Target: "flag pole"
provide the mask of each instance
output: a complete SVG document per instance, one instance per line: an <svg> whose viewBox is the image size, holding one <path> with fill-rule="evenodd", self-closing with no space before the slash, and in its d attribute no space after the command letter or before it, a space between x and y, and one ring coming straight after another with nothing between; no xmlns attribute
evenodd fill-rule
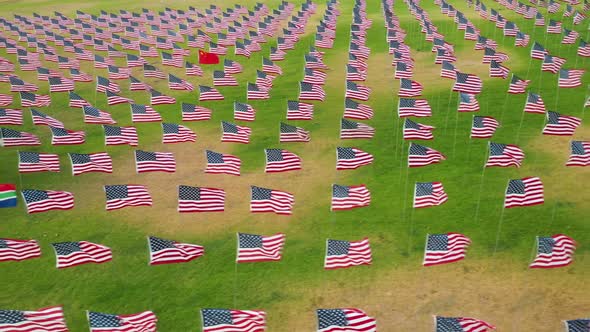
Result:
<svg viewBox="0 0 590 332"><path fill-rule="evenodd" d="M506 209L505 205L506 199L505 197L500 217L498 224L498 228L497 230L495 244L493 256L494 255L496 254L500 238L501 228L503 223L504 217L504 213ZM509 185L510 181L510 179L508 183Z"/></svg>
<svg viewBox="0 0 590 332"><path fill-rule="evenodd" d="M459 112L458 110L461 98L459 97L457 101L457 107L455 121L455 126L453 144L453 159L455 156L456 147L457 131L459 119Z"/></svg>
<svg viewBox="0 0 590 332"><path fill-rule="evenodd" d="M415 193L416 191L414 189L413 198L413 204L410 211L409 221L410 227L409 231L408 250L408 255L410 254L412 247L412 241L414 229L413 218L413 214L415 209L414 205L415 199Z"/></svg>
<svg viewBox="0 0 590 332"><path fill-rule="evenodd" d="M233 304L234 308L237 308L237 292L238 282L237 278L238 272L238 264L239 244L239 233L236 234L237 238L236 255L236 257L234 275L234 283L233 300Z"/></svg>
<svg viewBox="0 0 590 332"><path fill-rule="evenodd" d="M478 195L478 199L476 207L476 211L474 219L475 222L479 221L478 220L479 212L481 200L481 193L483 189L484 177L485 173L486 165L484 164L481 175L479 190ZM488 152L490 148L490 143L488 140Z"/></svg>

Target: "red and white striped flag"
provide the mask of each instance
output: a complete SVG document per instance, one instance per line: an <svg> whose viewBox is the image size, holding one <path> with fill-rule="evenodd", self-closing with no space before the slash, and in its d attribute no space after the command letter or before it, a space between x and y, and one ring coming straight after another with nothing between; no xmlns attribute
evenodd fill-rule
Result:
<svg viewBox="0 0 590 332"><path fill-rule="evenodd" d="M468 332L487 332L491 330L496 330L495 326L492 325L482 320L466 317L445 317L435 316L435 332L445 332L449 331Z"/></svg>
<svg viewBox="0 0 590 332"><path fill-rule="evenodd" d="M52 243L52 245L56 254L56 261L57 268L66 268L88 263L104 263L112 260L112 253L110 248L102 245L86 241L80 241L78 242L68 242Z"/></svg>
<svg viewBox="0 0 590 332"><path fill-rule="evenodd" d="M259 213L270 212L281 215L291 215L294 203L294 196L290 193L278 190L264 188L253 186L251 186L251 192L250 211L253 213Z"/></svg>
<svg viewBox="0 0 590 332"><path fill-rule="evenodd" d="M7 312L12 314L14 318L8 317L0 322L0 330L5 331L32 332L44 331L59 332L68 332L69 330L66 324L62 307L57 306L55 307L44 308L34 311L11 310Z"/></svg>
<svg viewBox="0 0 590 332"><path fill-rule="evenodd" d="M498 121L492 117L488 116L474 116L471 131L470 138L491 138L494 134L496 130L500 125Z"/></svg>
<svg viewBox="0 0 590 332"><path fill-rule="evenodd" d="M372 265L372 255L368 238L364 238L363 240L350 242L349 241L335 240L328 239L326 242L326 254L324 264L324 269L336 269L362 265ZM352 330L346 329L345 331L350 331Z"/></svg>
<svg viewBox="0 0 590 332"><path fill-rule="evenodd" d="M224 212L225 200L226 195L224 189L201 187L194 187L183 185L179 186L178 207L178 212L184 213L187 212Z"/></svg>
<svg viewBox="0 0 590 332"><path fill-rule="evenodd" d="M469 238L462 234L456 233L448 233L446 234L431 234L427 235L427 239L424 256L423 266L430 266L455 262L464 259L466 255L466 250L472 241Z"/></svg>
<svg viewBox="0 0 590 332"><path fill-rule="evenodd" d="M374 157L370 154L364 151L357 148L349 147L337 147L337 155L336 170L349 170L356 169L362 166L369 165L374 161Z"/></svg>
<svg viewBox="0 0 590 332"><path fill-rule="evenodd" d="M179 263L183 263L191 261L204 255L205 251L203 246L192 244L176 242L177 241L167 240L149 235L148 242L150 254L150 259L149 264L152 265ZM146 331L148 330L141 329L137 331ZM156 331L154 326L154 332Z"/></svg>
<svg viewBox="0 0 590 332"><path fill-rule="evenodd" d="M420 167L438 163L443 160L446 160L446 157L440 152L430 148L420 145L411 142L409 149L408 158L408 167Z"/></svg>
<svg viewBox="0 0 590 332"><path fill-rule="evenodd" d="M415 190L413 204L413 208L422 208L434 206L438 206L444 204L448 199L448 197L441 182L436 182L417 182L415 185Z"/></svg>
<svg viewBox="0 0 590 332"><path fill-rule="evenodd" d="M354 308L343 308L341 309L317 309L318 326L317 331L320 332L375 332L377 331L375 318L369 316L362 310Z"/></svg>
<svg viewBox="0 0 590 332"><path fill-rule="evenodd" d="M41 250L39 245L36 240L24 240L14 239L0 238L0 261L20 261L33 258L40 257L41 255ZM0 322L0 327L2 326Z"/></svg>
<svg viewBox="0 0 590 332"><path fill-rule="evenodd" d="M251 234L237 233L238 245L236 261L238 263L256 262L275 261L281 260L283 247L285 242L285 234L280 233L270 236L264 236ZM251 330L243 330L247 332Z"/></svg>
<svg viewBox="0 0 590 332"><path fill-rule="evenodd" d="M562 115L556 112L548 111L547 114L547 122L543 131L544 135L571 136L573 135L576 129L581 123L581 119L576 117L570 116Z"/></svg>
<svg viewBox="0 0 590 332"><path fill-rule="evenodd" d="M284 172L288 171L299 170L302 168L301 158L295 154L286 150L282 149L265 149L266 159L266 163L265 172L268 173Z"/></svg>
<svg viewBox="0 0 590 332"><path fill-rule="evenodd" d="M152 206L153 202L146 186L140 185L132 185L108 185L104 186L106 197L106 210L108 211L123 208L129 206Z"/></svg>
<svg viewBox="0 0 590 332"><path fill-rule="evenodd" d="M172 152L150 152L139 150L135 150L135 154L136 172L140 173L161 171L163 172L174 173L176 170L176 162Z"/></svg>
<svg viewBox="0 0 590 332"><path fill-rule="evenodd" d="M72 173L74 176L90 172L95 172L112 173L112 160L110 156L105 152L97 152L99 153L83 154L73 153L69 153L70 158L72 167Z"/></svg>
<svg viewBox="0 0 590 332"><path fill-rule="evenodd" d="M85 140L85 131L78 131L68 130L63 128L59 128L50 126L51 134L52 132L52 136L51 145L69 145L84 144Z"/></svg>
<svg viewBox="0 0 590 332"><path fill-rule="evenodd" d="M120 331L125 332L137 331L146 332L156 332L156 328L157 318L154 313L150 311L146 311L135 314L125 315L118 315L101 313L89 311L88 310L87 315L90 327L90 332Z"/></svg>
<svg viewBox="0 0 590 332"><path fill-rule="evenodd" d="M527 178L510 180L507 187L504 203L504 208L510 208L524 206L530 206L542 204L544 203L544 190L543 185L539 177L525 177Z"/></svg>
<svg viewBox="0 0 590 332"><path fill-rule="evenodd" d="M215 174L221 174L240 175L241 162L239 158L232 155L219 153L208 150L206 150L207 165L204 173Z"/></svg>
<svg viewBox="0 0 590 332"><path fill-rule="evenodd" d="M371 201L371 196L370 192L367 187L363 184L355 186L345 186L333 184L332 190L331 211L342 210L347 210L355 208L364 207L369 206Z"/></svg>
<svg viewBox="0 0 590 332"><path fill-rule="evenodd" d="M565 166L590 166L590 141L571 141L571 153L567 162Z"/></svg>
<svg viewBox="0 0 590 332"><path fill-rule="evenodd" d="M553 268L566 266L572 263L573 259L573 255L576 248L576 242L571 238L562 234L557 234L550 237L537 237L537 254L533 262L529 267L532 268Z"/></svg>
<svg viewBox="0 0 590 332"><path fill-rule="evenodd" d="M60 172L60 167L59 156L56 154L19 151L19 163L18 165L19 173L42 172L48 171L51 172Z"/></svg>

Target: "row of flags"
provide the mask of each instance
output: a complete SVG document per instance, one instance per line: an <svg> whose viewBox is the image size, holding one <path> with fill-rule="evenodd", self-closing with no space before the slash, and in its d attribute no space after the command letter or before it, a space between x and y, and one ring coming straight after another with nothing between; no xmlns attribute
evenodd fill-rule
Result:
<svg viewBox="0 0 590 332"><path fill-rule="evenodd" d="M238 233L236 263L245 263L278 261L282 259L286 236L282 233L267 236L254 234ZM471 240L461 233L447 233L445 234L427 234L422 266L432 266L456 262L464 259ZM61 269L91 263L99 264L111 261L113 257L112 250L107 246L86 241L52 243L56 258L56 268ZM372 264L372 253L368 237L357 241L351 241L330 239L326 240L326 252L324 262L324 269L329 270ZM572 263L576 245L574 239L562 234L558 234L548 237L537 237L537 254L529 268L553 268L566 266ZM185 243L149 236L148 240L149 254L149 265L184 263L197 259L205 254L205 247L195 244ZM0 261L21 261L41 257L41 248L36 240L0 239Z"/></svg>
<svg viewBox="0 0 590 332"><path fill-rule="evenodd" d="M268 328L266 322L267 316L266 311L258 310L246 310L211 308L204 308L200 310L201 326L203 332L229 331L242 332L255 332L264 331ZM16 330L25 332L38 331L67 332L68 329L62 306L53 306L32 311L22 310L2 310L3 318L0 322L0 328L10 331ZM370 316L363 310L356 308L337 308L333 309L316 309L317 325L316 332L346 331L351 332L377 332L377 323L375 318ZM131 314L114 314L86 311L86 315L91 332L96 332L109 330L153 332L157 331L158 318L154 312L147 311ZM483 332L495 330L495 326L485 321L469 317L458 317L434 316L434 332ZM575 332L587 330L590 319L574 319L563 322L567 332Z"/></svg>

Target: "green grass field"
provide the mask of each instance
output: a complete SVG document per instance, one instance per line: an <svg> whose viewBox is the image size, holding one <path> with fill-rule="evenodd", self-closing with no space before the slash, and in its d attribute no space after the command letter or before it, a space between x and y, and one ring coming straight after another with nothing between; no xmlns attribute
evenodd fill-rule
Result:
<svg viewBox="0 0 590 332"><path fill-rule="evenodd" d="M353 1L341 1L335 46L323 56L329 67L324 103L316 103L313 121L289 121L312 132L311 143L278 144L278 121L285 121L286 100L296 100L303 69L303 56L313 42L315 28L326 6L320 0L317 13L310 19L306 33L280 64L285 74L276 79L270 100L249 102L258 110L250 145L220 143L220 120L233 121L233 100L246 102L246 82L253 80L274 38L248 60L237 58L246 70L237 76L240 86L221 88L225 101L199 103L197 93L170 92L165 81L145 80L158 90L177 98L178 105L154 106L166 122L181 123L180 102L198 103L214 110L211 121L182 123L197 132L198 142L162 146L160 123L137 124L141 150L174 152L177 162L177 173L136 174L131 146L104 147L103 127L83 124L82 110L69 108L67 93L53 94L51 107L41 110L65 123L67 128L87 131L86 144L77 146L50 146L49 129L33 126L28 110L24 114L25 124L18 129L39 135L44 145L19 150L60 153L62 172L17 174L17 148L0 148L0 183L16 183L19 189L67 190L75 194L75 209L27 215L21 197L17 208L0 210L0 237L39 240L43 253L42 258L0 264L2 286L0 308L27 310L63 304L70 331L87 331L86 310L122 314L151 310L157 314L159 332L200 331L200 308L264 309L268 314L268 331L314 331L316 308L358 307L377 319L379 331L432 331L432 315L477 317L496 325L499 331L562 331L561 320L588 317L590 282L589 169L565 167L571 138L540 135L545 122L543 115L522 113L526 95L507 95L509 80L489 79L487 65L481 64L482 52L473 51L474 41L463 41L463 32L430 0L421 4L448 42L455 44L458 68L484 78L480 115L495 116L502 124L491 141L522 146L527 155L522 168L483 168L487 155L487 140L469 140L472 114L457 114L457 93L449 93L453 82L439 77L439 69L418 24L402 1L397 0L394 9L408 35L406 39L416 63L414 78L425 86L424 94L433 108L433 117L417 121L435 126L435 140L421 143L444 153L448 159L437 165L410 169L406 168L408 143L401 140L402 120L397 118L398 83L393 76L380 0L367 0L367 12L373 23L367 34L367 46L371 47L366 85L373 89L370 101L376 116L366 123L377 129L373 140L340 141L339 122L343 114L345 72ZM590 75L585 74L583 87L557 90L557 75L540 72L541 61L529 59L530 47L518 48L490 22L482 19L461 0L451 0L486 36L499 42L498 50L511 56L505 65L522 78L531 79L530 91L540 92L548 109L583 118ZM77 9L90 13L105 11L198 7L203 9L209 2L171 1L151 3L111 1L0 1L0 16L11 18L13 14L52 14L54 9L72 17ZM235 265L236 232L269 235L283 231L287 237L282 262ZM427 268L421 266L426 234L460 232L473 240L465 261ZM536 236L548 236L564 232L579 243L572 266L548 270L528 268L534 254ZM113 251L114 261L104 264L88 264L58 271L51 243L82 240L108 245ZM370 238L374 264L332 271L323 271L326 239L357 240ZM225 213L177 214L177 188L179 184L224 188L227 194ZM186 264L148 266L147 235L206 246L206 256ZM518 24L520 29L545 46L553 54L569 59L564 68L590 69L590 60L576 56L577 45L560 45L561 36L551 34L489 0L485 4ZM545 186L545 205L502 211L507 180L539 175ZM289 191L295 195L295 209L292 217L249 213L250 185ZM106 213L103 184L146 184L154 200L153 207L129 208ZM370 207L330 213L331 184L351 185L365 183L373 195ZM68 152L90 153L106 150L113 158L114 173L71 176ZM286 148L303 158L303 171L275 174L264 174L264 148ZM442 181L450 200L441 207L412 210L414 182ZM234 154L242 158L242 176L204 175L205 149ZM335 147L356 146L375 155L375 164L353 171L335 171ZM95 83L76 83L76 92L97 107L109 111L120 126L132 125L127 104L108 107L105 96L94 92ZM205 76L187 79L194 84L212 85L212 71L222 66L204 66ZM147 92L129 92L124 79L121 95L133 98L136 103L150 103ZM589 40L588 21L573 27L570 18L564 18L564 27L577 30L585 41ZM41 95L48 93L48 84L37 82L35 72L18 73L26 82L39 83ZM583 122L573 139L590 140L590 126ZM94 70L91 62L81 62L83 72L107 77L106 70ZM184 70L158 67L185 79ZM232 0L215 1L222 9L235 4ZM561 20L562 11L545 17ZM264 1L272 10L279 0ZM196 63L196 50L192 51L189 61ZM143 80L143 75L134 68L134 76ZM254 0L239 2L252 8ZM7 93L9 85L4 83L0 92ZM16 59L2 50L0 56Z"/></svg>

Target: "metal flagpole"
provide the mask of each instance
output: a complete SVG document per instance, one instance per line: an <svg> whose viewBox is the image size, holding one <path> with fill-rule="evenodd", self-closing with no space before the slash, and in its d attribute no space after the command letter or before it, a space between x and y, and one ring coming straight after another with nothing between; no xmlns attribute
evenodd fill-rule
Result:
<svg viewBox="0 0 590 332"><path fill-rule="evenodd" d="M482 167L482 171L481 176L479 190L478 195L478 199L476 207L476 211L474 219L475 222L479 221L478 220L479 213L481 200L481 195L483 188L484 179L485 171L486 168L485 163L486 161L484 161L484 166ZM488 155L489 153L490 141L489 143L488 141ZM487 160L487 156L486 159Z"/></svg>
<svg viewBox="0 0 590 332"><path fill-rule="evenodd" d="M460 102L460 95L457 101L457 110L455 111L456 115L455 120L455 126L453 144L453 155L452 153L453 159L455 156L456 147L457 131L459 119L459 112L458 110Z"/></svg>
<svg viewBox="0 0 590 332"><path fill-rule="evenodd" d="M238 264L239 244L239 233L237 233L236 257L234 275L234 283L233 300L233 304L234 308L237 308L237 300L238 280Z"/></svg>
<svg viewBox="0 0 590 332"><path fill-rule="evenodd" d="M500 217L500 219L498 223L498 227L496 235L496 239L495 244L494 251L493 255L495 255L497 251L497 248L499 243L501 228L503 223L504 215L505 209L506 211L505 204L505 200L507 199L504 199L504 202L502 207L502 211Z"/></svg>

